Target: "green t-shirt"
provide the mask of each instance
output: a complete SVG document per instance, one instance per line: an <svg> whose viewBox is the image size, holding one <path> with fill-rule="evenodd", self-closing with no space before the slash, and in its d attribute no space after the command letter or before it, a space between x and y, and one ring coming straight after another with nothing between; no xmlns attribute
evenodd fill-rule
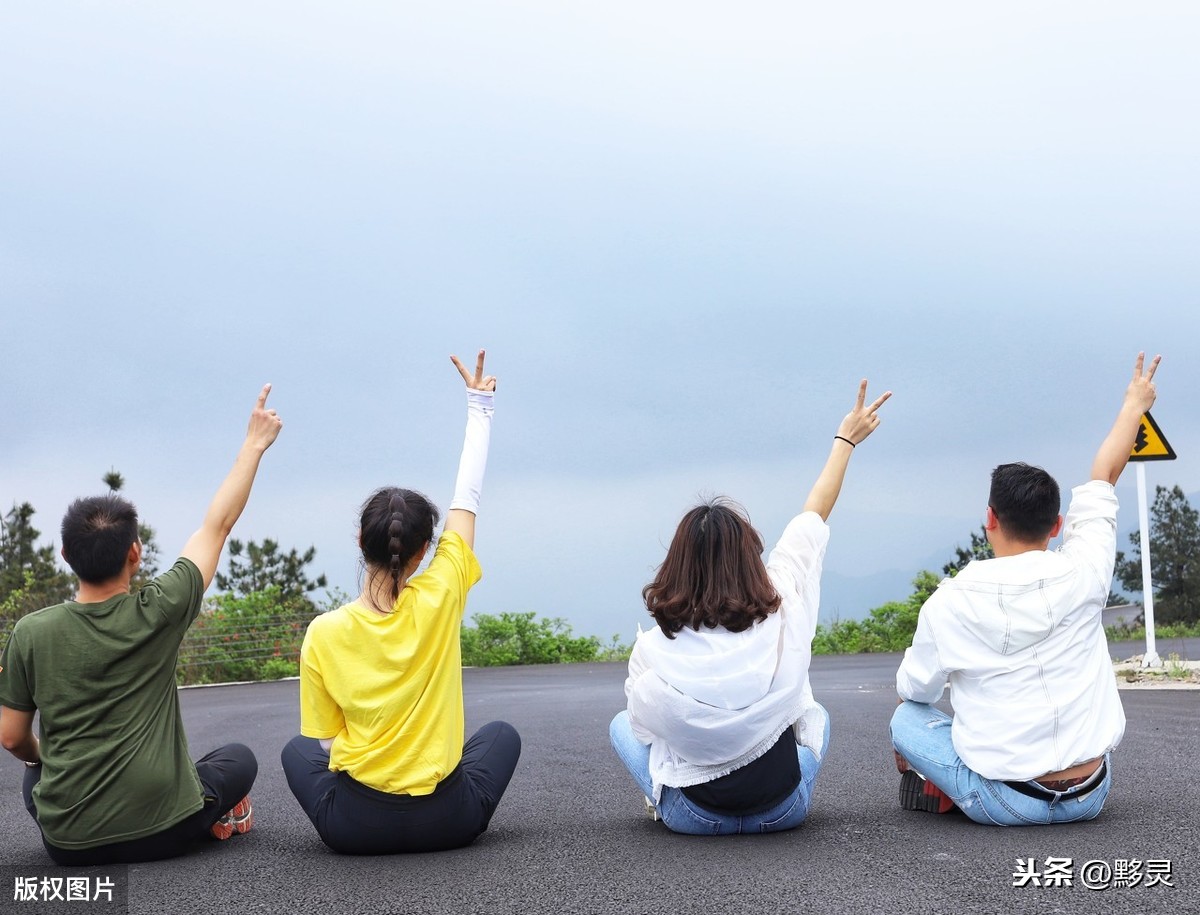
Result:
<svg viewBox="0 0 1200 915"><path fill-rule="evenodd" d="M141 838L161 831L199 810L205 803L182 724L175 679L178 649L185 632L200 610L204 587L200 572L192 561L183 558L140 590L88 605L70 601L34 612L16 622L0 662L0 705L23 711L40 711L42 774L34 793L39 825L49 844L64 849L84 849Z"/></svg>

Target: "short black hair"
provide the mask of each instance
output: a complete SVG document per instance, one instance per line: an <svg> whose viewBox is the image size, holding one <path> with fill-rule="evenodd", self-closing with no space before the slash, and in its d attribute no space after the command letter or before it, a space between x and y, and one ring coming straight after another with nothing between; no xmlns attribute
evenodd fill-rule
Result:
<svg viewBox="0 0 1200 915"><path fill-rule="evenodd" d="M1059 485L1044 469L1021 462L998 465L992 472L989 505L1006 533L1023 542L1037 541L1049 536L1060 516L1061 496Z"/></svg>
<svg viewBox="0 0 1200 915"><path fill-rule="evenodd" d="M99 584L111 580L121 572L131 545L138 540L138 517L136 507L127 500L111 493L107 495L76 499L71 505L62 519L61 538L64 558L81 581L91 584Z"/></svg>

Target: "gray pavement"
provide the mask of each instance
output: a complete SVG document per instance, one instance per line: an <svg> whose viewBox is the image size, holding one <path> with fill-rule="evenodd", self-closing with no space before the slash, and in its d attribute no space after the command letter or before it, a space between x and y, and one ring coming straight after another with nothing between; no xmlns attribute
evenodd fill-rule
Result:
<svg viewBox="0 0 1200 915"><path fill-rule="evenodd" d="M129 872L131 913L483 913L896 913L1189 913L1200 911L1195 771L1200 752L1200 691L1124 691L1128 730L1115 762L1114 790L1100 819L1086 824L1016 829L987 828L953 817L904 812L896 805L897 781L886 736L898 655L817 657L812 674L815 692L831 713L834 737L808 822L792 833L704 839L674 836L645 816L642 799L608 747L607 722L623 705L624 664L597 664L465 671L468 728L502 717L515 725L524 737L523 759L488 832L470 848L441 854L364 858L339 857L326 850L286 788L277 753L298 727L298 685L290 682L185 690L181 699L194 754L231 739L245 742L259 755L261 770L254 792L255 829L226 843L204 843L184 859L134 866ZM3 862L35 875L48 866L34 825L19 802L20 762L0 759L0 824ZM1080 870L1087 861L1117 861L1169 860L1173 886L1135 886L1093 891L1081 886ZM1048 857L1072 859L1073 886L1013 886L1017 858L1032 858L1040 871ZM0 912L37 912L31 903L13 901L12 869L0 889ZM66 911L93 913L113 911L102 903L76 904Z"/></svg>

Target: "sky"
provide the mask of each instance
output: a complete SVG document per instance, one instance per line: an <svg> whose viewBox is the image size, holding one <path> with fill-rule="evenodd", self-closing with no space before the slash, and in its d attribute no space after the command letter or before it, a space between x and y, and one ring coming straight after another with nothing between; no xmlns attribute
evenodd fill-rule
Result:
<svg viewBox="0 0 1200 915"><path fill-rule="evenodd" d="M893 393L878 431L856 450L831 525L822 616L851 618L888 599L902 599L920 568L938 568L982 521L991 467L1012 459L1041 464L1067 488L1081 481L1117 410L1138 349L1164 354L1154 415L1180 459L1146 465L1148 483L1200 491L1200 431L1191 395L1200 388L1199 123L1194 115L1200 9L1189 3L923 3L645 2L239 3L180 1L8 5L0 14L0 380L5 408L0 448L0 506L31 501L47 543L72 497L102 492L101 475L114 467L168 555L182 547L234 459L258 388L269 380L285 429L266 457L236 536L318 549L313 569L347 592L358 589L357 511L373 488L391 483L423 490L444 509L451 496L465 419L462 383L447 357L486 347L499 392L476 546L485 572L467 614L524 611L565 619L580 633L627 638L648 618L640 599L682 514L701 497L724 493L743 503L770 544L802 505L861 377ZM1137 523L1132 468L1119 485L1123 529Z"/></svg>

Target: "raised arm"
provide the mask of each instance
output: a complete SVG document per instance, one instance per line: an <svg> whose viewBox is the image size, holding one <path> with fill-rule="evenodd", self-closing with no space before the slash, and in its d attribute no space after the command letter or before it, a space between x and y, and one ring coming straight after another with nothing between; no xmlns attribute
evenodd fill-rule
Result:
<svg viewBox="0 0 1200 915"><path fill-rule="evenodd" d="M212 582L224 544L245 506L262 456L278 436L282 423L275 410L266 408L266 401L272 385L266 384L260 393L250 418L246 437L237 456L233 467L218 489L208 509L200 528L189 538L180 555L194 561L201 573L205 589Z"/></svg>
<svg viewBox="0 0 1200 915"><path fill-rule="evenodd" d="M494 410L495 377L484 373L485 351L481 349L478 354L474 375L470 373L455 355L450 357L467 386L467 423L454 494L444 524L444 532L456 531L470 547L474 546L475 521L478 510L490 439L491 420Z"/></svg>
<svg viewBox="0 0 1200 915"><path fill-rule="evenodd" d="M864 378L860 383L855 406L842 421L835 436L829 457L805 502L804 511L813 511L827 520L839 496L850 457L856 445L866 439L881 423L876 411L893 395L888 390L869 405L865 405L868 381Z"/></svg>
<svg viewBox="0 0 1200 915"><path fill-rule="evenodd" d="M1139 352L1137 356L1132 379L1126 390L1123 402L1113 426L1099 448L1093 462L1091 476L1092 480L1103 480L1115 485L1127 463L1140 428L1141 417L1153 404L1156 398L1156 389L1152 380L1162 357L1157 354L1151 361L1148 369L1144 368L1145 353Z"/></svg>

